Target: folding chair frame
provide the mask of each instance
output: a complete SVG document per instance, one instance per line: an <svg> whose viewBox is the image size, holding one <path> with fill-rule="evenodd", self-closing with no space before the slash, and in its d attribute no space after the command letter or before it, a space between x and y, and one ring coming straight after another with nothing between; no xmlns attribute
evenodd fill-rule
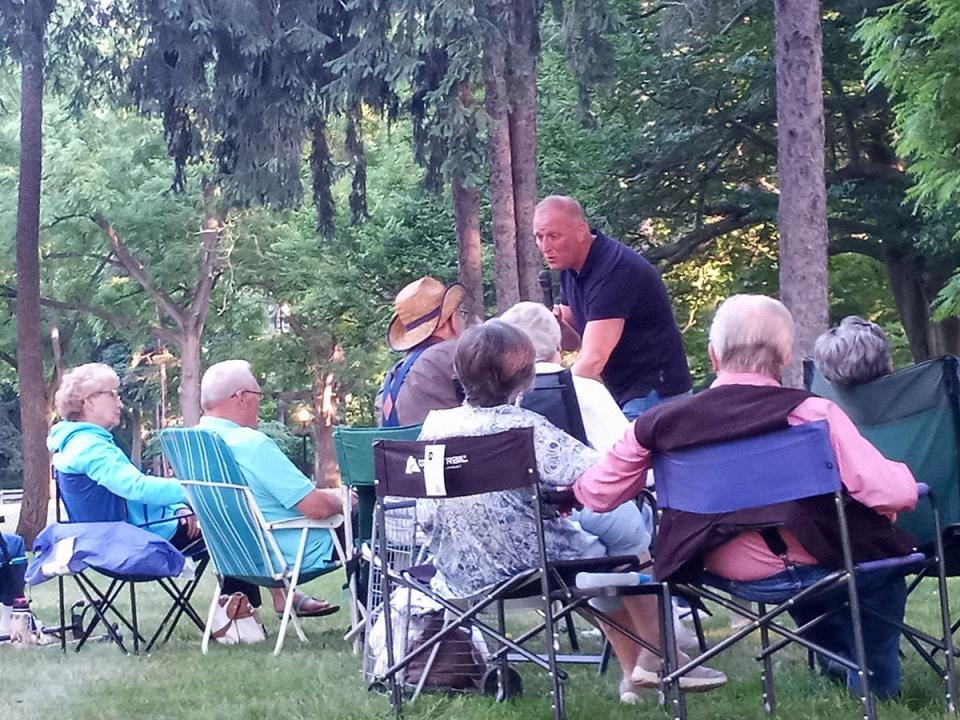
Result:
<svg viewBox="0 0 960 720"><path fill-rule="evenodd" d="M203 503L198 501L194 488L213 488L242 494L248 510L256 521L255 533L258 540L257 550L265 567L270 568L271 574L270 579L285 590L285 603L273 655L279 655L283 647L288 624L292 624L300 641L304 643L308 641L293 610L293 601L300 578L303 558L309 533L313 529L327 529L330 533L339 562L324 568L322 575L345 565L345 553L334 529L343 523L343 517L338 515L323 519L297 518L273 522L266 521L249 487L230 483L184 480L181 481L190 500L202 522L205 514ZM273 532L281 529L300 529L300 536L297 554L292 569L288 564L276 541ZM204 655L208 652L213 620L220 596L219 582L214 590L207 616L201 648ZM216 566L219 549L208 544L208 549Z"/></svg>
<svg viewBox="0 0 960 720"><path fill-rule="evenodd" d="M558 563L548 561L545 548L541 493L535 465L517 471L526 473L525 481L496 487L495 489L532 489L539 566L507 579L469 598L448 599L435 592L428 583L417 579L412 571L398 572L383 563L383 614L386 632L387 669L380 676L388 684L391 707L399 715L404 697L398 674L416 657L438 645L448 634L461 627L473 627L498 642L499 648L487 660L497 667L502 694L508 653L513 653L547 671L550 682L552 717L556 720L566 718L563 682L569 677L558 665L559 658L553 641L556 623L577 610L582 610L607 623L652 652L660 654L657 648L643 640L603 613L585 604L595 593L572 589L557 572ZM398 659L394 650L391 596L394 586L409 588L423 593L441 605L451 618L445 622L442 629ZM481 611L523 589L526 596L534 588L539 595L543 622L514 640L506 636L502 608L498 608L498 625L496 629L478 618ZM382 539L386 536L386 519L383 498L389 496L442 499L422 492L399 491L393 487L389 475L380 469L386 467L385 449L393 446L412 453L428 444L439 443L450 444L467 438L447 438L443 440L416 443L383 441L374 445L377 456L377 532ZM522 644L542 633L546 640L546 658L529 650ZM630 588L632 594L649 593L662 597L657 586ZM526 428L496 435L527 435L532 451L532 429ZM484 494L487 490L472 492L457 490L448 497L465 497ZM563 606L556 612L553 607L558 599ZM468 608L459 607L458 602L468 602ZM496 436L468 440L490 440ZM584 569L593 567L585 560ZM500 483L512 482L498 477Z"/></svg>
<svg viewBox="0 0 960 720"><path fill-rule="evenodd" d="M79 652L92 635L98 624L102 623L110 640L125 654L130 654L118 629L109 621L108 612L132 633L133 655L139 655L143 644L143 652L149 653L159 642L166 643L172 635L181 617L185 614L202 632L204 628L202 619L189 602L200 581L209 561L209 557L200 557L196 565L193 578L180 586L171 578L124 578L101 572L95 568L89 568L109 580L106 590L101 590L85 571L73 574L74 581L83 596L93 610L94 615L87 627L68 627L66 623L66 608L64 576L57 577L58 589L59 634L61 651L66 652L68 628L80 635L74 652ZM147 640L140 631L136 602L136 584L156 583L173 601L155 631ZM127 618L114 604L124 587L128 585L131 607L131 619ZM65 505L57 481L56 486L56 522L63 522L62 510ZM139 526L147 529L150 525L171 521L166 519Z"/></svg>
<svg viewBox="0 0 960 720"><path fill-rule="evenodd" d="M677 720L686 720L685 700L679 689L679 679L756 630L760 629L761 651L757 657L762 664L763 704L767 713L772 713L776 705L771 654L791 641L858 673L864 717L871 720L876 717L875 701L871 691L863 636L862 615L856 582L858 572L864 573L880 569L901 567L907 573L910 567L926 560L921 553L854 565L844 502L844 491L837 475L833 497L841 541L843 568L832 572L768 610L765 603L759 603L755 613L698 583L661 582L666 600L676 591L691 594L716 603L750 621L747 625L695 658L679 667L676 662L676 649L668 637L673 635L672 626L662 609L669 604L662 605L661 625L665 631L666 655L665 664L672 668L663 672L661 679L661 691ZM802 600L843 584L847 589L847 603L826 615L850 609L854 657L852 661L835 654L804 637L800 634L827 617L822 615L793 632L774 620ZM670 482L669 473L661 471L657 474L659 487L666 488ZM770 631L782 636L786 641L770 645ZM661 496L661 506L671 507L672 503ZM784 432L797 432L802 428L814 429L810 426L800 426ZM825 424L821 423L820 434L825 435Z"/></svg>

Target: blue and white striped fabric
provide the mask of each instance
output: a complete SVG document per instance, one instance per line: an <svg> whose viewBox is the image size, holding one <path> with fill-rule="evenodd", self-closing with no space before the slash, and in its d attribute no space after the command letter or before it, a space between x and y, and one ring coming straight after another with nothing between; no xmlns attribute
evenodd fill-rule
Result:
<svg viewBox="0 0 960 720"><path fill-rule="evenodd" d="M161 433L162 445L178 479L202 481L184 485L187 497L202 526L205 542L220 575L241 578L260 585L276 586L284 575L286 564L269 537L257 512L242 474L229 449L219 437L207 430L185 429L167 429Z"/></svg>
<svg viewBox="0 0 960 720"><path fill-rule="evenodd" d="M162 447L178 478L182 480L189 501L200 522L206 544L220 575L241 578L260 585L278 587L283 584L283 578L290 576L292 563L286 559L262 514L229 447L216 433L198 428L169 428L161 433ZM338 567L338 563L325 560L323 565L318 567L305 566L300 570L299 579L306 582Z"/></svg>

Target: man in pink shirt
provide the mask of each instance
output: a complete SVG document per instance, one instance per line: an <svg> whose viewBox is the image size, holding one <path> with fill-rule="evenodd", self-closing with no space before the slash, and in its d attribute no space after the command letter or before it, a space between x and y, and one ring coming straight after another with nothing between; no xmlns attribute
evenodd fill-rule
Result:
<svg viewBox="0 0 960 720"><path fill-rule="evenodd" d="M858 507L855 513L865 528L854 540L855 560L872 559L862 555L909 550L910 538L892 525L896 512L912 509L917 501L917 485L906 465L888 460L865 439L837 405L803 391L780 387L780 375L791 360L794 342L794 324L788 310L776 300L759 295L735 295L720 305L710 331L709 356L718 377L708 391L656 408L640 417L597 465L585 472L572 487L577 498L587 508L604 512L636 496L644 484L655 453L753 436L809 422L826 421L842 484ZM707 571L718 584L749 600L775 602L787 591L800 589L827 573L810 550L801 544L796 534L811 538L820 519L804 516L803 511L794 512L795 524L787 523L777 531L787 551L776 554L758 531L746 531L721 544L707 542L701 554L685 557L670 537L670 522L661 525L655 569L659 578L673 577L692 566ZM871 688L878 697L890 697L900 692L899 630L865 614L864 629L872 677ZM899 573L873 573L859 582L863 607L902 621L906 597L905 582ZM809 632L810 639L846 658L852 657L852 637L847 613L838 613ZM791 611L799 626L836 603L836 598L826 597ZM854 691L858 683L854 673L848 673L847 682ZM839 674L825 662L820 664L828 674ZM704 535L714 531L705 520L703 527Z"/></svg>

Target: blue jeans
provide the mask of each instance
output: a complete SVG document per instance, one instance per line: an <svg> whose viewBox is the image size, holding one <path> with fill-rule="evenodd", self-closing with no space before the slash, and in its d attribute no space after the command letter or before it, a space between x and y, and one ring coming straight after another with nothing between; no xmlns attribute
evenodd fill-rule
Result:
<svg viewBox="0 0 960 720"><path fill-rule="evenodd" d="M631 421L647 410L657 405L663 400L656 390L652 390L647 396L629 399L620 407L627 419Z"/></svg>
<svg viewBox="0 0 960 720"><path fill-rule="evenodd" d="M651 390L648 395L641 397L629 399L621 405L621 409L628 420L633 421L640 415L646 411L662 403L681 398L691 394L691 390L686 392L674 395L662 396L655 390Z"/></svg>
<svg viewBox="0 0 960 720"><path fill-rule="evenodd" d="M857 576L865 648L868 667L872 674L870 681L871 692L879 699L894 697L899 693L901 676L899 652L900 630L867 613L868 609L895 620L903 621L907 592L902 569L893 569L867 573ZM705 582L746 600L774 604L780 603L830 572L815 566L798 566L761 580L748 582L733 581L706 573ZM855 658L850 612L845 610L833 614L804 633L804 637L844 658ZM844 584L802 602L789 612L799 627L846 602L848 594ZM859 694L859 679L855 671L846 670L847 684L853 694ZM817 656L821 667L829 676L836 673L825 658Z"/></svg>
<svg viewBox="0 0 960 720"><path fill-rule="evenodd" d="M607 512L596 512L586 508L572 513L571 519L577 521L584 531L598 538L606 550L605 555L609 557L632 555L639 555L648 551L651 540L649 509L645 504L642 509L634 502L626 502Z"/></svg>
<svg viewBox="0 0 960 720"><path fill-rule="evenodd" d="M15 599L24 596L25 585L24 581L26 565L23 561L25 554L24 540L18 535L6 533L2 533L0 548L0 604L13 605ZM12 564L15 558L21 560L16 564Z"/></svg>

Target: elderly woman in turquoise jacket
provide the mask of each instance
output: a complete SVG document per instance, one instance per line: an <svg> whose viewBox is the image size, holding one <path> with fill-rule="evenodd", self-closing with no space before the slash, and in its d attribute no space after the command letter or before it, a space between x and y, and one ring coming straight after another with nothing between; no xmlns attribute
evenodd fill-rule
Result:
<svg viewBox="0 0 960 720"><path fill-rule="evenodd" d="M198 529L180 484L173 479L148 475L140 471L117 445L110 431L119 424L122 405L118 392L119 378L109 366L101 363L89 363L70 370L64 376L55 398L57 412L63 420L52 427L47 438L48 449L53 453L53 465L57 472L64 503L71 521L105 521L125 519L132 524L142 526L167 540L190 540L198 537Z"/></svg>

